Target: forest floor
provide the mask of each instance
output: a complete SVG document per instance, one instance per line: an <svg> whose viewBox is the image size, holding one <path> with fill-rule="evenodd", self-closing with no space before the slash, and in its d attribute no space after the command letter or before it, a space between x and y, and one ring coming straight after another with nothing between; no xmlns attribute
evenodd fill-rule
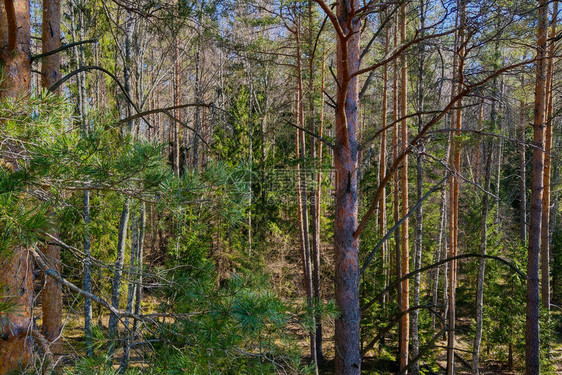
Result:
<svg viewBox="0 0 562 375"><path fill-rule="evenodd" d="M59 359L64 367L71 366L78 360L84 357L83 314L79 311L67 311L65 323L65 332L60 354L64 353ZM364 358L363 373L368 374L398 374L398 369L393 354L386 351L379 352L377 348ZM518 374L522 372L523 358L514 357L514 369L510 372L506 361L496 360L492 357L500 357L507 358L507 353L496 352L483 358L481 362L481 374L486 375L490 374L511 375ZM326 359L319 374L326 375L334 374L334 365L333 361L334 353L334 320L324 322L323 329L323 351ZM464 334L459 334L456 347L460 349L456 356L457 371L459 375L471 374L471 357L470 350L472 346L471 338ZM552 351L553 363L556 368L555 373L562 374L562 328L559 328L552 343ZM445 372L446 364L446 353L445 349L447 342L443 339L436 342L436 347L442 347L435 358L438 368L434 368L431 373L440 374ZM295 324L287 328L298 338L299 345L303 353L308 353L308 338L300 325ZM130 367L145 367L144 354L143 350L131 351ZM387 350L395 353L397 349L391 345L396 341L396 337L389 337ZM104 327L108 325L108 316L106 313L101 320L96 319L95 323ZM122 353L122 349L116 351L116 363L119 363ZM469 324L470 320L459 320L459 328ZM554 317L559 316L558 320L562 320L562 311L553 311ZM311 358L307 356L302 360L308 362Z"/></svg>
<svg viewBox="0 0 562 375"><path fill-rule="evenodd" d="M523 373L524 358L515 356L513 369L509 370L507 360L501 361L493 357L502 357L507 358L507 353L499 353L506 348L498 348L495 353L485 356L481 359L480 374L485 375L514 375ZM399 374L398 367L395 360L395 356L385 352L380 354L373 350L372 356L364 358L362 369L364 374ZM472 338L465 334L459 334L456 346L459 350L456 355L456 375L467 375L472 374L472 357L470 351L472 347ZM333 323L324 325L324 355L329 359L322 368L321 375L334 375L333 355L334 356ZM552 342L552 362L555 367L554 374L562 374L562 327L559 327ZM426 373L444 374L446 370L446 340L444 338L436 342L436 347L443 348L437 353L436 361L438 368L431 370L425 366ZM306 336L301 332L301 345L306 353L308 342ZM470 324L469 318L458 322L460 328ZM552 311L553 317L562 316L562 311ZM387 349L397 352L397 348L392 346ZM396 338L390 337L388 342L395 342ZM425 365L422 360L422 367Z"/></svg>

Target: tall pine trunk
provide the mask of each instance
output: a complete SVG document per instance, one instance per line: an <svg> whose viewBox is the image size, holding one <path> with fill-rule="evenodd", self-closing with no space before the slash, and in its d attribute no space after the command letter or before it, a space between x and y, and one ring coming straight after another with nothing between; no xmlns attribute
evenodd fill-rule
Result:
<svg viewBox="0 0 562 375"><path fill-rule="evenodd" d="M353 15L360 7L360 2L355 0L344 2L337 2L336 14L341 33L337 39L337 103L335 117L335 138L334 157L335 179L335 221L334 230L335 252L335 300L340 313L335 322L335 362L336 374L361 374L359 284L360 275L359 264L359 241L354 235L358 222L358 208L359 204L357 179L358 159L357 127L359 108L358 85L357 77L350 75L358 70L360 59L360 40L361 20Z"/></svg>
<svg viewBox="0 0 562 375"><path fill-rule="evenodd" d="M421 268L423 237L423 205L420 205L416 212L416 216L414 232L414 270ZM420 113L424 111L424 92L423 83L425 63L425 47L424 43L419 43L418 68L418 83L417 92L418 96L417 100L418 110ZM421 201L423 194L423 179L424 175L423 166L423 161L424 157L423 152L424 144L420 141L418 152L416 159L416 201ZM419 351L419 309L415 309L411 314L412 336L412 358L417 358ZM420 303L420 294L421 274L417 273L414 278L414 287L413 306L418 306ZM425 29L425 15L424 0L420 0L420 31ZM413 365L410 372L413 375L419 375L419 361L416 361ZM422 130L423 126L422 115L418 116L418 132ZM421 38L425 33L422 31Z"/></svg>
<svg viewBox="0 0 562 375"><path fill-rule="evenodd" d="M383 81L382 104L382 110L381 129L383 129L381 136L379 166L379 185L382 181L386 174L387 160L386 162L387 144L387 133L386 129L387 123L388 89L388 64L385 64L383 68ZM380 239L386 234L386 214L386 188L383 187L379 204L379 216L378 225ZM382 245L383 261L383 275L384 273L383 287L386 288L389 281L389 248L386 242ZM388 52L389 42L389 34L388 29L385 32L385 56ZM388 294L383 297L383 302L387 302Z"/></svg>
<svg viewBox="0 0 562 375"><path fill-rule="evenodd" d="M539 267L542 205L542 197L544 170L544 140L546 104L546 71L548 6L548 0L539 0L537 38L536 78L533 131L534 146L532 160L532 179L529 221L529 237L527 267L526 318L526 343L525 347L526 363L526 375L540 374L539 315L540 298L539 293Z"/></svg>
<svg viewBox="0 0 562 375"><path fill-rule="evenodd" d="M553 128L552 120L553 110L554 94L553 89L554 53L558 7L558 2L554 0L553 9L553 18L552 18L546 77L546 96L545 119L546 123L545 136L544 168L543 181L542 211L541 242L541 294L543 307L548 311L550 310L550 243L549 239L550 227L551 185L551 159Z"/></svg>
<svg viewBox="0 0 562 375"><path fill-rule="evenodd" d="M57 345L53 346L61 333L62 323L62 289L60 284L53 278L49 277L45 277L45 284L42 294L41 304L43 325L42 330L43 334L48 341L52 342L51 351L57 352L58 348ZM60 9L60 0L43 0L42 35L42 53L49 52L55 50L61 46ZM61 78L60 67L61 56L57 53L46 57L42 60L41 75L43 88L47 89L54 85ZM51 265L59 274L61 270L60 251L60 247L53 244L47 244L44 253ZM59 87L55 93L61 92Z"/></svg>
<svg viewBox="0 0 562 375"><path fill-rule="evenodd" d="M406 118L408 111L407 105L408 83L408 79L407 75L408 71L406 54L402 54L400 58L401 71L400 98L401 132L401 150L404 154L408 145L408 122ZM404 369L408 364L409 342L409 314L403 314L400 326L400 370ZM409 220L406 218L401 226L401 277L404 277L409 271ZM407 214L409 210L408 183L408 156L405 156L401 166L400 177L401 199L401 217L404 218ZM409 309L409 281L408 279L401 282L400 314ZM406 3L401 4L400 25L400 44L404 44L406 39Z"/></svg>
<svg viewBox="0 0 562 375"><path fill-rule="evenodd" d="M0 284L3 288L1 302L10 301L16 305L14 311L4 314L0 326L0 374L18 370L20 365L24 366L31 360L32 344L27 334L32 327L33 267L31 260L31 255L26 248L18 246L9 251L4 253L0 256ZM28 0L1 0L0 5L0 65L5 79L1 82L0 96L5 98L27 96L30 90L31 72L30 47L31 43L30 24L30 9ZM8 160L14 169L18 169L18 159Z"/></svg>
<svg viewBox="0 0 562 375"><path fill-rule="evenodd" d="M461 156L460 143L457 139L456 134L462 127L462 100L458 100L456 109L453 116L454 120L452 126L453 129L450 140L451 144L451 154L452 169L454 173L451 179L450 196L450 226L449 257L455 257L458 253L458 217L459 187L459 178L461 163ZM457 261L453 260L449 266L449 270L448 323L447 352L447 375L453 375L455 372L455 351L456 301L457 273ZM458 63L454 76L457 82L453 86L452 97L463 90L464 43L464 12L465 0L459 0L458 21L459 27L455 43L455 56L454 60Z"/></svg>

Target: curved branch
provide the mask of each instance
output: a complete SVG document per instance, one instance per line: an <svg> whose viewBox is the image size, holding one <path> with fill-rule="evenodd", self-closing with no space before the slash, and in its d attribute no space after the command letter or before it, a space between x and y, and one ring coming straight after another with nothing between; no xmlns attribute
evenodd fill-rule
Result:
<svg viewBox="0 0 562 375"><path fill-rule="evenodd" d="M340 40L345 40L346 36L342 28L336 15L332 10L326 3L324 0L314 0L322 9L326 15L330 20L332 23L337 35Z"/></svg>
<svg viewBox="0 0 562 375"><path fill-rule="evenodd" d="M175 116L169 111L165 109L162 112L175 121L186 128L194 132L195 135L204 143L207 148L210 148L210 146L206 140L192 127L188 125L184 122L179 119Z"/></svg>
<svg viewBox="0 0 562 375"><path fill-rule="evenodd" d="M409 210L407 214L398 221L385 235L376 245L374 249L370 252L363 266L361 267L360 271L361 275L370 264L373 258L376 253L382 246L391 236L395 230L399 228L405 220L409 218L428 197L434 192L449 178L450 172L446 174L446 176L430 189L413 207Z"/></svg>
<svg viewBox="0 0 562 375"><path fill-rule="evenodd" d="M45 274L54 279L62 285L79 294L86 298L88 298L105 307L113 313L117 315L121 318L124 317L128 317L140 320L151 320L160 317L189 318L202 313L182 314L172 314L162 313L144 314L140 315L130 312L118 309L114 307L106 300L80 288L66 279L58 272L48 265L42 257L42 253L32 246L30 250L39 266L44 272Z"/></svg>
<svg viewBox="0 0 562 375"><path fill-rule="evenodd" d="M526 274L520 270L511 262L498 256L478 254L476 253L468 253L447 258L432 264L413 271L407 274L403 277L395 281L384 289L360 310L364 311L369 308L385 294L399 285L404 281L419 273L421 273L452 261L469 258L477 258L492 259L500 262L506 265L525 280L527 278Z"/></svg>
<svg viewBox="0 0 562 375"><path fill-rule="evenodd" d="M167 111L171 111L177 109L181 109L191 107L197 107L214 108L213 104L199 103L200 104L194 103L187 103L189 104L184 104L167 107L163 108L159 108L145 111L132 115L123 119L119 120L117 124L121 124L146 116L158 113L164 113Z"/></svg>
<svg viewBox="0 0 562 375"><path fill-rule="evenodd" d="M373 348L377 341L378 341L387 333L401 320L402 316L406 315L415 310L426 308L444 322L444 318L438 314L428 305L416 305L418 306L413 306L401 312L395 316L394 320L384 327L369 343L362 351L361 354L363 356L370 350Z"/></svg>
<svg viewBox="0 0 562 375"><path fill-rule="evenodd" d="M90 43L96 43L99 41L96 39L90 39L88 40L84 40L62 45L62 46L54 50L47 52L31 56L31 60L32 62L57 53L70 48L80 45Z"/></svg>
<svg viewBox="0 0 562 375"><path fill-rule="evenodd" d="M53 92L72 77L82 72L94 70L98 70L110 76L114 80L121 90L127 100L133 107L137 113L141 113L140 109L132 99L131 99L122 83L119 81L115 75L103 67L93 65L91 66L85 66L73 71L69 73L63 77L49 88L47 92ZM150 128L154 127L147 122L147 124Z"/></svg>
<svg viewBox="0 0 562 375"><path fill-rule="evenodd" d="M334 148L334 144L317 134L305 128L299 126L289 121L285 120L286 123L314 137L323 142L329 147L333 149Z"/></svg>
<svg viewBox="0 0 562 375"><path fill-rule="evenodd" d="M206 147L210 148L210 146L206 140L192 127L188 125L170 113L172 110L190 107L197 107L216 108L213 104L199 103L189 103L187 104L177 105L164 108L153 109L151 110L140 112L136 114L120 120L117 124L121 124L149 115L157 113L163 113L186 128L192 131L196 136L202 140Z"/></svg>
<svg viewBox="0 0 562 375"><path fill-rule="evenodd" d="M537 57L529 60L506 66L492 73L476 83L470 84L450 101L446 107L438 114L429 121L409 143L409 145L403 152L399 154L390 167L384 178L379 184L375 193L374 198L359 224L354 234L354 238L358 238L378 206L378 202L386 185L394 175L405 157L410 153L419 140L423 138L430 128L440 121L449 111L453 109L458 101L472 92L476 88L484 85L495 77L514 69L528 64L537 61Z"/></svg>
<svg viewBox="0 0 562 375"><path fill-rule="evenodd" d="M357 76L376 69L392 61L397 58L407 49L411 46L417 43L430 39L436 38L450 34L456 31L456 28L441 33L428 35L423 37L413 39L403 45L398 47L393 53L379 62L368 67L358 70L350 75L350 79Z"/></svg>
<svg viewBox="0 0 562 375"><path fill-rule="evenodd" d="M407 373L412 366L421 359L422 356L430 349L435 346L435 343L438 339L440 337L449 329L447 327L443 327L439 332L434 335L428 343L419 353L416 357L409 361L408 365L401 370L399 374L400 375Z"/></svg>

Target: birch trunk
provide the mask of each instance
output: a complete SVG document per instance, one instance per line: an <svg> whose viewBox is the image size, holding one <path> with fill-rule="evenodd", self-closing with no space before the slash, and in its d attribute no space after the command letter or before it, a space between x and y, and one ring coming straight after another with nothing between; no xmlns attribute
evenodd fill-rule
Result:
<svg viewBox="0 0 562 375"><path fill-rule="evenodd" d="M476 318L475 337L473 347L473 373L477 375L479 374L479 364L480 346L482 337L483 319L483 302L484 290L485 268L485 259L480 257L477 281L476 300ZM484 173L485 177L484 184L484 188L487 192L483 192L482 199L481 235L480 250L480 255L486 255L487 247L487 221L489 209L489 197L488 192L490 188L491 172L491 161L493 152L485 143L484 147L489 149L482 154L487 155L486 163Z"/></svg>

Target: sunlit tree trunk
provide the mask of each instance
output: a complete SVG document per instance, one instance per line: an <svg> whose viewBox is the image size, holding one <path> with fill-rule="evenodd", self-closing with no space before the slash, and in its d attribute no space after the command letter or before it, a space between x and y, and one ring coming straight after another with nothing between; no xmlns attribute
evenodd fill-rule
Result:
<svg viewBox="0 0 562 375"><path fill-rule="evenodd" d="M541 288L542 306L549 311L550 309L550 243L549 239L550 227L551 185L551 154L552 148L553 126L552 122L554 95L553 89L554 53L558 7L558 1L554 1L553 6L553 15L551 27L546 77L546 98L545 119L546 123L545 136L544 168L543 183L542 207L541 246Z"/></svg>
<svg viewBox="0 0 562 375"><path fill-rule="evenodd" d="M547 46L548 0L539 0L537 38L536 80L535 91L533 134L534 146L532 160L532 179L529 221L529 236L527 270L526 315L526 343L525 347L526 363L526 375L540 374L539 316L539 307L540 303L539 290L539 266L542 206L542 198L544 171L544 146L546 102L546 67Z"/></svg>
<svg viewBox="0 0 562 375"><path fill-rule="evenodd" d="M61 46L60 7L60 0L43 0L42 33L42 53L53 51ZM45 57L41 60L41 69L42 87L47 89L56 83L61 77L60 67L61 59L59 52ZM60 92L60 87L55 90L56 93Z"/></svg>
<svg viewBox="0 0 562 375"><path fill-rule="evenodd" d="M393 96L393 121L395 125L393 126L392 153L393 160L397 160L399 153L399 125L398 121L399 115L398 98L399 94L398 90L399 72L396 58L393 62L393 80L392 84ZM395 252L394 257L395 261L394 270L397 280L401 278L402 271L401 262L401 229L399 226L394 235L395 245ZM400 178L399 174L395 174L394 179L393 204L393 219L395 225L400 219ZM396 48L398 44L398 18L396 14L394 18L393 36L393 47ZM401 353L402 340L400 338L402 331L401 327L402 321L400 319L399 326L398 353ZM397 287L397 302L400 307L402 287ZM400 356L397 361L400 365Z"/></svg>
<svg viewBox="0 0 562 375"><path fill-rule="evenodd" d="M314 192L313 207L312 205L313 215L312 258L313 266L313 279L314 297L315 303L320 303L321 299L320 279L321 273L321 246L320 248L321 240L320 234L321 222L321 208L322 176L322 142L317 139L316 148L317 152L313 155L317 160L316 183L316 189ZM321 75L320 102L320 109L318 130L318 134L321 138L323 134L324 116L324 102L325 68L325 59L323 50ZM316 322L316 356L319 363L323 363L322 340L322 325L321 314L316 314L315 318Z"/></svg>
<svg viewBox="0 0 562 375"><path fill-rule="evenodd" d="M461 155L460 144L457 140L456 131L462 129L462 100L459 100L453 116L454 120L452 126L453 129L450 140L451 144L451 154L452 170L456 173L451 177L450 197L451 201L450 206L450 224L449 257L455 257L458 253L458 213L459 191L459 177L461 162ZM452 375L455 373L455 359L454 355L455 343L456 308L457 266L456 260L449 265L449 293L447 355L447 374ZM453 87L453 96L463 91L464 40L464 12L465 0L459 0L458 23L460 27L457 33L455 45L455 62L458 63L454 76L457 82Z"/></svg>
<svg viewBox="0 0 562 375"><path fill-rule="evenodd" d="M305 134L303 130L297 129L295 134L296 138L295 149L296 147L296 156L299 161L297 165L297 191L299 224L301 239L301 247L302 255L304 284L306 292L307 305L311 314L313 310L313 290L312 269L310 239L310 229L308 205L308 194L306 181L307 173L305 161L306 157L306 147ZM299 127L303 129L305 125L304 112L304 97L302 73L302 64L300 38L300 19L295 26L297 70L296 113L296 120ZM316 353L316 339L315 330L310 333L310 352L313 363L317 364Z"/></svg>
<svg viewBox="0 0 562 375"><path fill-rule="evenodd" d="M337 103L335 117L335 138L334 157L335 179L335 220L334 225L335 257L335 300L340 313L335 322L335 364L336 374L361 374L360 335L359 282L360 275L359 266L359 241L354 235L358 222L358 186L357 182L358 158L357 128L359 108L358 78L351 75L358 70L360 59L360 41L361 19L355 16L355 11L361 7L359 0L336 3L336 14L340 30L337 40Z"/></svg>
<svg viewBox="0 0 562 375"><path fill-rule="evenodd" d="M90 294L92 292L91 267L91 244L89 228L90 222L90 191L86 190L83 197L83 204L84 236L83 242L84 248L84 264L83 289ZM92 302L90 298L85 298L84 305L84 330L86 341L86 351L88 356L93 356L92 327L91 329L92 321Z"/></svg>
<svg viewBox="0 0 562 375"><path fill-rule="evenodd" d="M175 106L180 105L180 77L179 54L178 52L180 47L179 40L177 34L175 38L174 59L174 65L173 98ZM173 141L172 159L173 157L172 165L174 173L177 177L180 173L180 129L178 121L173 121ZM174 112L175 117L179 119L180 113L180 109L176 109Z"/></svg>
<svg viewBox="0 0 562 375"><path fill-rule="evenodd" d="M134 298L136 294L136 284L134 281L134 275L136 272L136 266L138 246L138 217L133 213L131 229L131 248L128 273L127 277L129 281L127 291L127 300L125 310L128 313L132 313L133 310ZM125 329L124 332L125 337L123 347L123 353L119 369L119 373L123 373L128 366L132 338L130 332L130 321L129 317L125 317L123 324Z"/></svg>
<svg viewBox="0 0 562 375"><path fill-rule="evenodd" d="M472 357L473 361L473 374L479 375L479 364L480 346L482 338L483 320L483 304L484 290L485 268L485 259L480 257L477 280L476 301L476 323ZM484 171L484 187L485 191L482 195L481 237L480 244L480 255L486 255L487 247L487 223L489 208L489 198L488 191L490 190L491 170L491 163L493 152L488 142L485 142L483 146L484 148L484 155L487 155Z"/></svg>
<svg viewBox="0 0 562 375"><path fill-rule="evenodd" d="M43 326L42 331L46 339L54 344L61 332L62 302L62 292L61 285L54 279L50 277L46 277L41 300ZM60 23L60 0L43 0L42 35L42 53L53 51L61 46L60 40L61 36ZM42 88L47 89L54 85L61 78L60 67L60 54L57 53L43 58L41 70ZM46 244L44 254L57 272L61 272L60 253L60 247L53 244ZM51 351L55 352L59 349L55 346L51 346ZM60 92L60 87L56 92Z"/></svg>
<svg viewBox="0 0 562 375"><path fill-rule="evenodd" d="M112 285L111 292L112 290L111 302L113 307L119 309L120 301L122 277L124 262L127 233L130 207L130 198L126 197L122 211L119 225L118 236L117 254L114 266L114 275L112 281ZM111 312L108 325L108 334L111 339L115 339L117 332L117 328L119 316ZM116 345L113 342L110 346L110 353L113 354Z"/></svg>
<svg viewBox="0 0 562 375"><path fill-rule="evenodd" d="M201 104L201 67L201 12L200 11L196 28L197 36L196 44L195 67L195 74L194 91L196 104ZM196 169L199 167L199 138L194 134L193 138L192 163L193 168ZM201 129L201 108L196 105L195 111L195 119L194 123L195 132L199 133Z"/></svg>
<svg viewBox="0 0 562 375"><path fill-rule="evenodd" d="M520 103L520 124L519 131L520 143L519 147L520 167L519 166L520 174L520 233L523 243L526 243L527 237L527 221L526 217L527 213L526 172L526 134L527 104L523 97ZM524 91L525 83L524 76L522 73L521 78L521 86Z"/></svg>
<svg viewBox="0 0 562 375"><path fill-rule="evenodd" d="M420 205L416 212L416 216L414 232L414 269L418 269L421 267L423 238L423 205ZM420 43L418 57L418 70L417 105L419 113L424 111L424 89L423 85L425 64L425 47L424 43ZM416 158L416 200L421 201L423 194L423 179L424 175L423 166L423 161L424 157L423 152L424 145L421 141L418 145L419 149ZM419 310L415 309L411 314L412 336L412 358L416 358L419 353ZM420 296L421 274L417 273L414 278L413 306L418 306L420 303ZM425 27L425 7L424 0L421 0L419 6L420 22L419 26L422 31ZM410 373L414 375L419 375L419 360L412 365ZM418 132L422 131L423 125L421 114L418 118ZM421 38L425 35L424 31L421 32Z"/></svg>
<svg viewBox="0 0 562 375"><path fill-rule="evenodd" d="M401 133L401 151L404 152L408 146L408 120L405 118L408 112L407 104L408 86L408 79L407 75L408 71L406 54L402 54L400 58L401 72L400 97ZM401 319L400 330L400 370L404 369L408 365L409 342L409 314L404 314ZM409 222L406 218L401 226L401 277L405 276L409 271ZM401 217L406 217L409 210L408 187L408 157L403 158L400 174L401 202ZM403 280L401 283L400 313L409 309L409 280ZM406 41L406 3L401 4L400 25L400 39L401 45Z"/></svg>
<svg viewBox="0 0 562 375"><path fill-rule="evenodd" d="M382 108L381 129L385 129L387 125L388 89L388 64L385 64L383 68ZM381 182L386 174L386 169L387 163L386 159L387 147L387 131L383 130L381 136L379 165L379 183ZM379 218L378 222L379 236L382 238L386 233L386 214L386 188L383 187L379 204ZM383 286L385 289L389 281L389 248L385 242L382 249L383 269L384 277ZM385 43L384 47L385 55L388 53L389 41L389 34L388 29L385 32ZM388 294L383 297L383 302L387 302Z"/></svg>
<svg viewBox="0 0 562 375"><path fill-rule="evenodd" d="M26 248L18 246L9 251L3 252L0 258L0 285L3 289L0 302L10 302L15 304L13 311L2 314L0 322L0 374L19 371L20 365L24 366L31 360L32 346L28 333L33 328L32 313L33 285L33 265L30 252ZM4 79L1 83L0 94L2 98L27 96L30 90L31 74L30 46L31 42L30 25L30 5L28 0L0 0L0 68L2 68ZM18 169L18 160L8 160L14 169Z"/></svg>

